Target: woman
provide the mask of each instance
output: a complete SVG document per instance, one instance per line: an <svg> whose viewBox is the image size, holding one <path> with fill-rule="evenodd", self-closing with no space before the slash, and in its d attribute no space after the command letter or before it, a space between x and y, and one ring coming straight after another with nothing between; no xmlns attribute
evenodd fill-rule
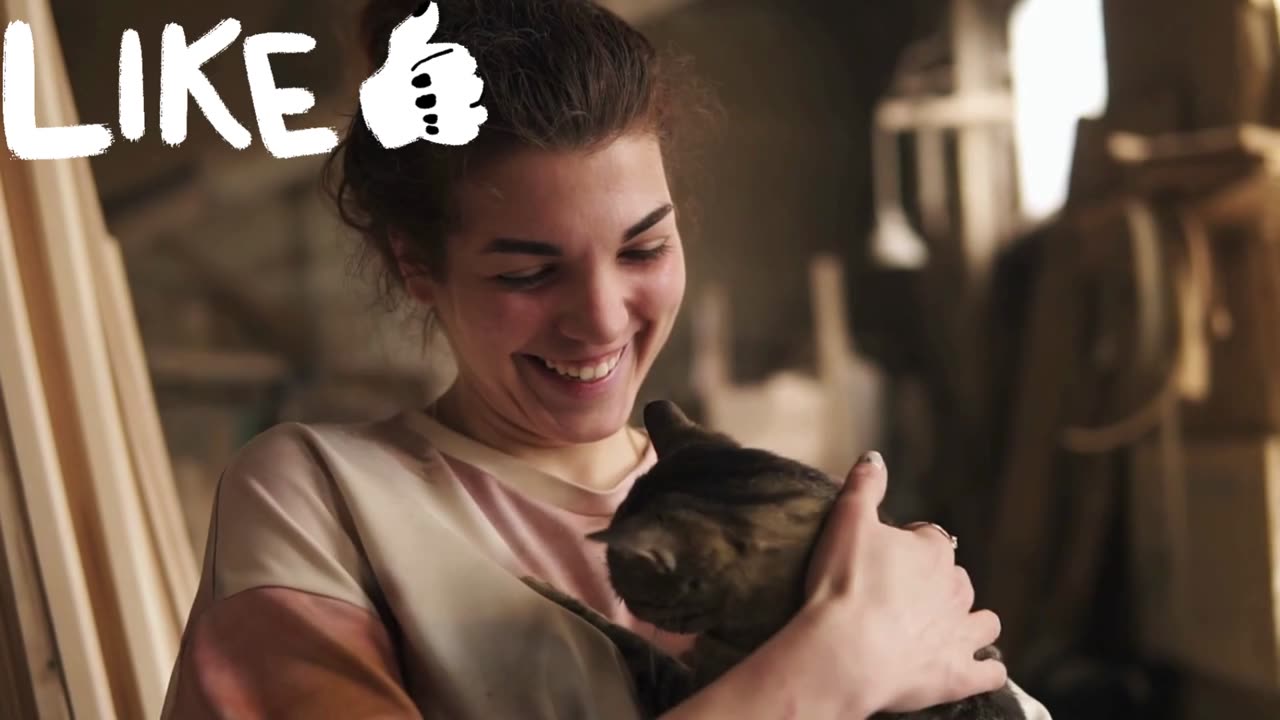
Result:
<svg viewBox="0 0 1280 720"><path fill-rule="evenodd" d="M602 552L582 536L604 525L635 479L656 460L645 434L627 425L640 385L671 331L686 286L683 254L663 156L676 120L675 80L639 32L585 0L454 0L441 4L436 42L459 42L478 59L489 117L477 139L463 148L421 143L387 152L357 117L334 158L343 171L335 193L339 209L385 266L389 280L432 315L457 359L458 379L431 408L360 426L281 425L254 439L230 464L219 482L202 579L166 699L165 718L635 718L629 681L606 638L521 584L522 574L544 579L675 653L690 639L662 633L631 616L608 589ZM990 612L970 612L973 591L942 533L891 529L876 520L886 481L884 463L873 452L855 467L813 565L808 607L781 633L722 679L668 714L668 718L860 718L881 710L911 710L996 688L1007 679L1001 663L974 661L973 652L997 639L999 622ZM369 69L383 64L390 30L413 11L417 0L372 0L363 15Z"/></svg>

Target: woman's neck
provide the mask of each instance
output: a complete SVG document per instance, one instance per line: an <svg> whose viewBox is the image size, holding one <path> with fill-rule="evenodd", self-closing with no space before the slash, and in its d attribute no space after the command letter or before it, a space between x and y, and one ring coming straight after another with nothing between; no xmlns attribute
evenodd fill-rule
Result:
<svg viewBox="0 0 1280 720"><path fill-rule="evenodd" d="M613 488L639 464L647 448L648 440L639 430L625 425L612 435L594 442L557 444L532 436L494 413L456 383L432 405L431 412L436 421L458 433L527 463L540 471L589 488L603 491Z"/></svg>

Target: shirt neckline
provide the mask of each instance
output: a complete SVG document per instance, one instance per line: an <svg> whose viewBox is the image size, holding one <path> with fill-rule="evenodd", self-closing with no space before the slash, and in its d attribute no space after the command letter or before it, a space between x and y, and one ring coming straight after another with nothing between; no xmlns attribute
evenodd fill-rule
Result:
<svg viewBox="0 0 1280 720"><path fill-rule="evenodd" d="M611 516L628 493L637 477L650 468L657 460L652 443L647 441L644 453L636 466L613 487L605 490L596 490L541 470L518 458L466 436L444 425L423 410L410 410L403 412L406 422L410 428L427 439L437 451L482 471L500 483L522 494L552 505L578 514L592 516Z"/></svg>

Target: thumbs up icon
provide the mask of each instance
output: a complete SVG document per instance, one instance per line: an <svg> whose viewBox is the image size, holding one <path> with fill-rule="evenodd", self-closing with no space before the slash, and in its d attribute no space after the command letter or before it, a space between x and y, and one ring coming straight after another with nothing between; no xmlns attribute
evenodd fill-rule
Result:
<svg viewBox="0 0 1280 720"><path fill-rule="evenodd" d="M363 82L360 89L360 106L365 122L382 145L388 149L399 148L420 139L446 145L464 145L475 139L481 125L488 119L488 111L478 102L483 90L483 81L476 75L477 63L467 49L455 43L430 43L439 23L439 10L435 2L424 2L414 13L399 24L391 33L387 58L383 66Z"/></svg>

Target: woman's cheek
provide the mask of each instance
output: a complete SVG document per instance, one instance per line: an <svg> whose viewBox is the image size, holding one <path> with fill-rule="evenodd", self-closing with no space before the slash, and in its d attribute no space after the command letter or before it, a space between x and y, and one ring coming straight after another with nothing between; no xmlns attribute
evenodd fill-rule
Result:
<svg viewBox="0 0 1280 720"><path fill-rule="evenodd" d="M471 315L476 328L488 334L501 335L508 342L530 335L537 331L545 302L534 293L504 293L476 299Z"/></svg>
<svg viewBox="0 0 1280 720"><path fill-rule="evenodd" d="M668 310L674 314L681 304L685 290L686 278L684 259L681 251L676 251L659 263L645 278L640 287L640 294L645 305L656 310Z"/></svg>

